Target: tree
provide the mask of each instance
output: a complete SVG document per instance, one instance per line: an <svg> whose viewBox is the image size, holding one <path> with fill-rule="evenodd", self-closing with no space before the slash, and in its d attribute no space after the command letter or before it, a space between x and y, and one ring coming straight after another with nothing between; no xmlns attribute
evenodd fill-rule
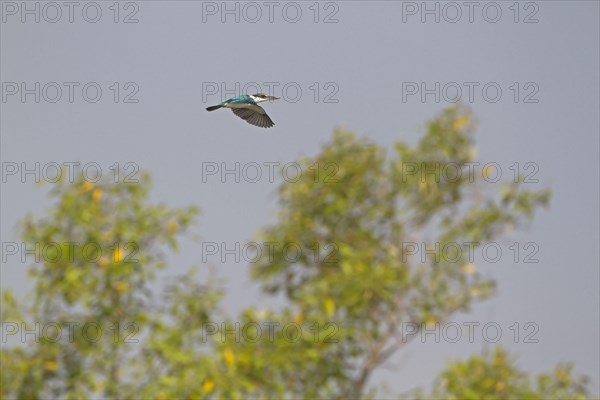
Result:
<svg viewBox="0 0 600 400"><path fill-rule="evenodd" d="M471 304L493 295L495 282L480 275L469 261L466 247L459 255L440 252L433 258L410 257L408 249L423 243L431 250L449 243L460 244L495 240L505 232L531 218L537 206L547 204L550 194L548 190L536 191L523 190L521 178L506 184L498 195L485 198L478 181L488 172L470 173L467 168L474 162L473 122L467 109L449 108L427 124L425 136L413 148L399 141L395 155L388 160L384 149L343 130L337 130L331 142L325 146L317 157L301 161L305 170L318 171L318 167L334 166L336 174L332 179L306 175L297 183L285 183L280 189L281 213L278 223L266 229L263 234L264 242L284 241L281 250L287 245L299 246L304 257L290 261L282 251L258 262L253 269L254 276L267 292L284 294L292 305L310 321L338 321L340 328L340 343L330 349L328 357L339 368L320 370L320 376L330 376L316 395L327 396L329 388L340 397L356 398L362 396L371 373L411 340L402 335L402 324L412 324L420 329L425 325L444 321L458 311L469 311ZM452 174L442 173L449 165L456 169ZM323 254L329 245L336 253Z"/></svg>
<svg viewBox="0 0 600 400"><path fill-rule="evenodd" d="M535 379L536 386L532 386L532 380L530 376L516 367L514 358L504 349L498 347L492 352L485 352L481 355L475 355L464 361L459 361L449 364L446 370L440 373L430 397L450 399L499 399L515 398L536 400L555 399L585 399L590 398L587 389L588 379L584 377L575 377L572 373L573 364L558 364L552 372L538 375Z"/></svg>
<svg viewBox="0 0 600 400"><path fill-rule="evenodd" d="M449 108L428 123L423 138L413 147L399 142L391 156L381 147L339 128L317 156L298 160L306 173L294 181L283 182L279 190L281 210L278 221L258 234L262 247L249 271L264 291L285 298L282 307L259 310L251 306L238 316L225 315L217 306L224 293L217 290L215 277L203 281L190 272L167 283L161 295L153 295L150 285L157 269L164 267L164 245L177 249L176 235L185 233L197 212L196 208L176 209L145 204L150 182L147 175L137 184L118 183L62 182L51 191L58 202L45 219L24 221L23 237L29 248L39 244L41 260L30 269L36 283L33 300L22 305L9 291L4 294L3 323L39 322L43 326L78 322L72 335L54 341L47 337L26 347L8 346L2 349L2 396L9 398L248 398L367 398L377 392L367 384L374 371L411 340L402 330L405 323L418 328L448 319L458 311L468 312L472 304L493 295L495 280L481 275L470 261L464 243L493 241L531 219L536 208L549 203L549 190L525 191L522 177L506 184L496 193L491 193L485 180L490 171L474 171L474 124L467 108ZM461 254L442 252L423 261L414 246L424 243L429 250L451 243L461 244ZM90 340L89 321L110 330L109 340ZM454 395L452 387L439 384L433 392ZM450 381L463 379L456 374L447 376ZM487 394L482 388L474 387L474 393ZM137 344L126 341L135 333ZM505 386L512 389L512 380L506 379Z"/></svg>
<svg viewBox="0 0 600 400"><path fill-rule="evenodd" d="M46 217L35 221L30 215L23 223L23 239L29 249L34 249L36 262L28 272L36 280L32 303L26 306L18 304L10 291L4 293L2 315L3 329L7 329L7 321L21 333L26 329L37 333L27 347L11 347L2 349L2 393L8 397L27 398L86 398L97 392L109 397L119 397L125 378L122 373L125 365L136 362L136 356L126 338L152 317L153 302L149 285L157 270L165 266L160 246L164 244L176 248L175 235L188 227L197 211L193 208L172 211L163 205L151 206L143 204L149 190L149 178L146 174L138 183L93 183L83 180L83 174L76 174L81 178L72 183L62 180L49 193L58 201Z"/></svg>

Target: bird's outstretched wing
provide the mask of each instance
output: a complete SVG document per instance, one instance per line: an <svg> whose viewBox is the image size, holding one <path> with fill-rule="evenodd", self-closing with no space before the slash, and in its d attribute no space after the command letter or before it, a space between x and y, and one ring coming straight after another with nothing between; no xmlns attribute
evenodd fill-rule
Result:
<svg viewBox="0 0 600 400"><path fill-rule="evenodd" d="M264 109L257 105L249 105L248 107L240 108L232 108L233 113L244 120L253 125L264 128L269 128L275 125L274 123L266 113Z"/></svg>

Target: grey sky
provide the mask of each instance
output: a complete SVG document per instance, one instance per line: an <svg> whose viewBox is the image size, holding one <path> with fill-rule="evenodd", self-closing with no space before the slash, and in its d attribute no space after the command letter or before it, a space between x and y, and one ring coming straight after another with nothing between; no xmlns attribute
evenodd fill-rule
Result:
<svg viewBox="0 0 600 400"><path fill-rule="evenodd" d="M177 1L139 1L120 5L117 24L111 2L98 2L102 14L97 24L85 21L95 17L95 7L79 2L69 23L68 7L61 6L62 16L56 23L45 22L57 14L42 3L28 1L28 7L40 6L40 23L30 14L21 22L21 2L2 2L1 49L2 112L0 149L4 172L10 162L33 168L35 163L96 162L107 175L112 164L132 162L153 175L152 201L163 201L172 206L197 205L203 210L196 231L206 241L232 244L249 240L275 216L277 182L269 182L266 167L258 183L237 182L229 175L223 184L219 175L202 177L207 162L247 165L251 162L290 162L302 155L314 155L339 124L386 146L400 139L415 143L422 131L423 122L448 106L457 83L462 89L463 101L472 107L480 127L476 137L480 162L498 162L506 179L512 177L511 164L536 163L535 187L550 186L554 192L550 209L539 212L530 230L514 234L502 247L506 253L498 263L475 262L480 268L498 279L498 296L477 306L472 314L455 317L455 321L497 322L503 330L501 343L518 353L521 367L538 373L561 361L575 361L577 372L592 376L594 393L599 393L599 171L599 3L595 1L543 1L518 4L519 22L515 24L515 2L496 2L502 14L494 24L496 6L481 1L473 10L473 23L469 22L469 8L461 6L462 18L452 24L456 9L431 1L427 6L440 8L440 23L433 14L410 13L423 2L361 1L276 3L270 23L268 7L258 1L262 16L253 24L257 7L238 2L240 23L234 14L221 15L223 2ZM387 381L392 393L428 384L449 359L479 352L486 344L478 330L474 341L411 343L374 381ZM240 86L256 81L266 93L268 82L278 82L273 94L285 99L264 106L276 125L269 131L250 126L225 109L210 113L203 109L222 100L223 93L207 94L213 83L235 91L237 81ZM2 184L1 227L2 243L19 241L14 228L27 212L40 213L49 206L46 195L49 185L38 189L31 174L23 183L19 175L9 175ZM258 293L248 280L246 262L221 261L215 256L207 259L228 281L227 308L233 312L252 303L262 308L278 302ZM26 264L14 257L2 261L2 287L24 294ZM199 245L186 241L166 272L171 275L202 263ZM536 242L540 263L515 263L508 248L512 242ZM440 83L439 103L433 93L424 97L403 93L403 82L425 83L429 89ZM40 102L35 104L34 95L9 94L15 84L40 82ZM97 103L85 101L81 88L92 81L103 89ZM531 321L539 325L538 344L523 343L524 324ZM51 104L56 91L46 83L55 81L62 89L62 98ZM522 337L517 344L509 327L518 321ZM65 82L78 82L71 104ZM473 102L469 103L467 82L475 82ZM125 96L136 90L137 103L124 103ZM502 98L493 103L495 86L502 89ZM138 23L122 23L131 12ZM114 103L115 89L113 82L119 82L118 103ZM296 88L303 92L296 100Z"/></svg>

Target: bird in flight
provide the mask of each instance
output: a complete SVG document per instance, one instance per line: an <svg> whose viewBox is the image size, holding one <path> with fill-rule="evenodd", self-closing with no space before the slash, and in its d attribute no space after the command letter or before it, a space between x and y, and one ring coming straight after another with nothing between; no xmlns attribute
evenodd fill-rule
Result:
<svg viewBox="0 0 600 400"><path fill-rule="evenodd" d="M278 97L270 96L260 93L252 95L243 95L231 98L220 103L220 104L206 108L207 111L213 111L223 107L231 109L235 115L253 125L264 128L269 128L275 125L262 107L257 104L266 101L279 99Z"/></svg>

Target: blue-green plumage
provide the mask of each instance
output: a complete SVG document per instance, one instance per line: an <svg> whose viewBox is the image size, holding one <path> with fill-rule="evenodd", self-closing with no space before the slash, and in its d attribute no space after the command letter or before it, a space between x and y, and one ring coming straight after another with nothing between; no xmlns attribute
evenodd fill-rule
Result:
<svg viewBox="0 0 600 400"><path fill-rule="evenodd" d="M259 127L268 128L272 127L274 124L266 112L258 103L265 101L279 99L276 97L270 96L260 93L253 95L243 95L234 97L224 101L217 105L206 108L207 111L213 111L220 108L230 108L234 114L251 124Z"/></svg>
<svg viewBox="0 0 600 400"><path fill-rule="evenodd" d="M251 96L247 95L243 95L241 96L237 96L227 100L221 103L221 104L230 103L238 103L236 104L242 103L257 104Z"/></svg>

